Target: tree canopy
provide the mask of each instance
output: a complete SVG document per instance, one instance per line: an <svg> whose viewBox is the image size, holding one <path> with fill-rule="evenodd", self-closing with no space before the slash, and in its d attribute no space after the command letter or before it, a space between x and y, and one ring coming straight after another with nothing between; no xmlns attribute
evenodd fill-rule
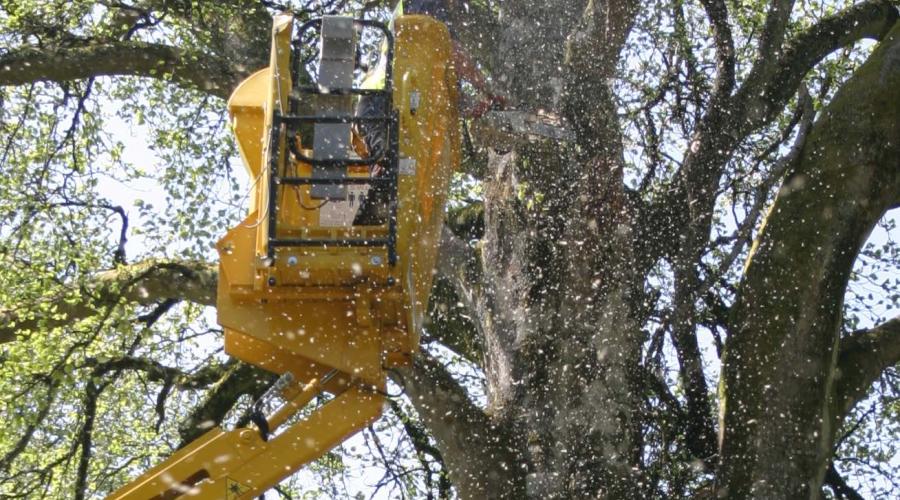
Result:
<svg viewBox="0 0 900 500"><path fill-rule="evenodd" d="M277 489L288 498L344 498L359 494L396 498L884 498L899 489L900 250L894 209L900 205L900 27L897 1L567 0L448 0L451 31L508 106L565 131L552 139L504 125L491 114L461 122L465 158L453 185L422 354L392 381L405 394L353 446L340 447ZM215 241L244 216L249 187L231 134L224 101L242 78L267 65L272 14L287 10L302 19L335 13L386 20L394 1L0 0L0 416L0 496L12 498L89 498L107 494L217 423L246 423L249 402L266 390L274 376L224 356L214 315L216 279ZM484 98L463 81L464 101Z"/></svg>

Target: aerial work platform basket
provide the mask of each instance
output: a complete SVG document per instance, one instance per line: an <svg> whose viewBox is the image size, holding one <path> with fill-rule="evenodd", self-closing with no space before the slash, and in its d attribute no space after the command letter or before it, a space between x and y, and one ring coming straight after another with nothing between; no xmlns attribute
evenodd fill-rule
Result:
<svg viewBox="0 0 900 500"><path fill-rule="evenodd" d="M242 82L228 102L239 150L252 182L249 215L219 241L220 268L217 300L218 320L225 330L225 351L232 356L282 376L263 399L279 397L285 401L276 412L254 418L255 426L227 431L217 426L109 498L254 498L380 417L384 401L387 370L408 365L416 352L430 294L448 186L459 159L456 78L452 68L451 43L446 26L425 15L397 17L391 30L377 22L330 16L295 26L291 15L279 15L274 20L270 65ZM359 34L382 40L383 87L359 88ZM303 40L318 39L317 77L312 84L301 82L306 66ZM370 153L360 132L378 130L385 146ZM376 99L376 113L356 115L353 105L360 99ZM307 404L316 399L328 401L310 409Z"/></svg>

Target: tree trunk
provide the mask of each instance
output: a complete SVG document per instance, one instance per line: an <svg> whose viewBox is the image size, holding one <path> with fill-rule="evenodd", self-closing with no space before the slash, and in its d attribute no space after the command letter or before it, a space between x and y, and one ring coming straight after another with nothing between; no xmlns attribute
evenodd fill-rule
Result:
<svg viewBox="0 0 900 500"><path fill-rule="evenodd" d="M789 174L761 230L746 266L732 318L732 333L727 343L721 387L722 401L718 494L728 498L818 498L832 452L836 426L828 404L834 397L836 359L840 340L843 298L856 254L879 219L900 197L900 28L895 28L868 60L842 88L814 126L805 145L798 166Z"/></svg>
<svg viewBox="0 0 900 500"><path fill-rule="evenodd" d="M485 341L485 363L491 412L514 431L524 448L522 474L528 498L632 497L638 483L635 474L639 451L636 417L638 393L633 372L640 358L640 333L632 314L633 277L630 272L632 233L623 180L621 130L607 83L635 11L629 1L613 7L601 2L586 2L582 11L567 2L547 2L540 4L525 1L508 5L502 19L500 79L516 104L565 115L573 125L580 147L577 152L566 144L541 143L521 146L511 152L491 154L485 192L485 233L482 250L483 278L478 310ZM537 17L548 21L535 30L527 29Z"/></svg>

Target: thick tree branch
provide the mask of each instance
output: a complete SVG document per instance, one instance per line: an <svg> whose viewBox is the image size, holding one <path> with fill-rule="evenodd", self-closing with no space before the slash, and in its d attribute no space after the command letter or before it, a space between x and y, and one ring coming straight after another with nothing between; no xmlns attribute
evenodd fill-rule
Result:
<svg viewBox="0 0 900 500"><path fill-rule="evenodd" d="M837 470L832 463L832 465L830 465L826 474L825 482L834 494L836 499L841 500L864 500L863 496L850 486L846 482Z"/></svg>
<svg viewBox="0 0 900 500"><path fill-rule="evenodd" d="M84 420L79 433L79 438L76 443L80 450L73 495L76 500L83 500L87 492L89 467L93 452L93 433L96 420L98 400L106 384L97 385L93 379L87 381L87 385L82 411Z"/></svg>
<svg viewBox="0 0 900 500"><path fill-rule="evenodd" d="M275 379L275 375L240 361L231 360L225 364L226 371L211 388L203 400L179 426L179 434L181 439L180 448L193 441L215 425L219 425L241 396L248 395L255 399L262 395Z"/></svg>
<svg viewBox="0 0 900 500"><path fill-rule="evenodd" d="M765 178L756 188L753 195L754 202L733 236L734 243L728 253L721 259L718 269L714 272L708 274L698 288L698 294L705 294L726 274L751 240L753 230L757 225L766 203L769 199L767 195L777 183L781 181L788 170L796 166L815 116L812 99L803 88L798 98L798 104L792 123L799 124L796 137L788 153L777 160ZM780 140L778 145L783 144Z"/></svg>
<svg viewBox="0 0 900 500"><path fill-rule="evenodd" d="M419 453L430 455L435 460L443 465L443 459L440 451L430 443L428 433L426 429L408 415L406 413L397 401L389 398L388 402L392 410L396 415L403 426L415 449Z"/></svg>
<svg viewBox="0 0 900 500"><path fill-rule="evenodd" d="M481 366L483 360L482 335L477 324L470 316L472 310L463 303L464 299L460 297L458 289L451 283L452 279L438 274L435 278L430 301L428 322L425 328L429 335L423 337L423 342L435 341L477 366Z"/></svg>
<svg viewBox="0 0 900 500"><path fill-rule="evenodd" d="M425 458L425 454L429 456L440 466L438 484L439 498L443 499L450 498L451 484L446 472L447 468L440 450L431 444L427 429L407 415L405 411L397 401L390 399L389 402L392 410L396 415L400 421L416 452L422 464L426 471L431 471ZM425 473L430 477L430 472Z"/></svg>
<svg viewBox="0 0 900 500"><path fill-rule="evenodd" d="M524 492L516 489L517 482L508 478L520 474L516 467L520 462L512 452L519 447L513 445L508 430L498 425L469 399L468 395L441 363L424 353L416 357L412 368L404 370L404 385L411 402L434 438L446 464L448 473L461 498L483 498L498 494L495 485L500 484L508 485L508 489L494 498L524 498Z"/></svg>
<svg viewBox="0 0 900 500"><path fill-rule="evenodd" d="M725 167L735 148L750 134L766 124L785 107L786 103L796 92L806 74L827 55L840 48L865 38L881 39L897 20L897 10L889 0L874 0L861 3L825 19L798 35L790 41L780 57L760 58L728 105L710 106L695 133L683 166L683 175L679 176L678 184L662 202L666 206L681 202L690 209L684 211L688 220L675 221L675 225L684 226L692 221L701 228L708 227L708 213L717 192L717 184ZM772 30L776 30L776 21L770 19L767 25ZM772 14L780 13L784 7L772 6ZM688 245L701 237L689 238ZM708 231L699 230L704 236Z"/></svg>
<svg viewBox="0 0 900 500"><path fill-rule="evenodd" d="M706 397L702 368L696 358L694 330L695 303L707 284L698 279L697 266L708 244L713 206L721 176L733 151L748 134L769 122L796 92L806 73L825 56L840 47L865 37L881 37L896 20L896 10L886 1L865 2L823 21L794 39L781 57L776 58L792 1L777 1L772 4L763 37L760 59L744 84L732 99L733 105L727 109L718 102L709 108L697 130L687 155L677 189L665 198L666 203L679 202L684 208L680 220L673 221L675 227L683 228L675 261L676 288L673 338L679 350L679 359L688 392L689 411L697 416L689 421L701 423L691 434L707 438L689 441L709 444L708 418L703 409Z"/></svg>
<svg viewBox="0 0 900 500"><path fill-rule="evenodd" d="M679 377L685 391L686 403L685 435L688 448L692 455L703 462L708 469L714 468L714 461L716 454L716 435L712 407L709 395L709 386L705 376L699 344L697 340L694 319L684 317L695 312L691 309L687 314L676 309L676 315L683 319L673 327L671 338L676 350L680 368ZM682 299L681 304L687 303Z"/></svg>
<svg viewBox="0 0 900 500"><path fill-rule="evenodd" d="M846 415L866 394L871 386L886 369L900 362L900 315L869 330L859 331L841 340L838 362L838 372L835 390L835 408L839 414Z"/></svg>
<svg viewBox="0 0 900 500"><path fill-rule="evenodd" d="M782 45L794 2L794 0L771 0L762 32L759 43L758 56L758 63L761 64L777 56Z"/></svg>
<svg viewBox="0 0 900 500"><path fill-rule="evenodd" d="M572 126L572 132L578 143L585 151L584 156L592 160L587 168L596 168L594 164L597 160L607 163L609 168L621 163L621 131L615 111L612 93L607 80L613 76L620 53L634 22L639 9L638 1L629 0L618 2L588 2L577 29L568 39L565 59L566 77L563 112L565 117Z"/></svg>
<svg viewBox="0 0 900 500"><path fill-rule="evenodd" d="M673 192L673 198L685 200L692 209L690 220L704 221L702 214L707 212L715 196L718 180L735 148L748 135L766 124L783 109L787 102L796 92L806 74L825 57L836 50L865 38L881 39L898 19L897 9L887 0L873 0L861 3L825 19L798 35L788 43L781 56L760 59L731 100L731 106L711 106L698 128L684 164L684 170L688 179ZM773 14L784 8L773 6Z"/></svg>
<svg viewBox="0 0 900 500"><path fill-rule="evenodd" d="M787 101L796 91L806 74L825 57L835 51L865 38L881 40L898 19L897 8L888 0L871 0L856 5L823 20L798 35L788 42L781 58L759 61L760 69L755 68L736 96L740 106L747 114L747 118L741 126L738 137L742 137L763 125L782 109Z"/></svg>
<svg viewBox="0 0 900 500"><path fill-rule="evenodd" d="M724 0L700 0L703 6L712 26L716 50L717 70L714 94L710 106L714 106L730 96L735 84L735 52L733 38L726 4Z"/></svg>
<svg viewBox="0 0 900 500"><path fill-rule="evenodd" d="M176 387L183 389L196 389L206 387L218 381L231 366L215 364L204 366L192 373L186 372L178 368L166 366L155 360L131 356L127 356L104 362L99 362L95 360L89 360L87 366L93 367L92 374L96 376L103 375L111 371L141 371L148 380L158 382L170 382Z"/></svg>
<svg viewBox="0 0 900 500"><path fill-rule="evenodd" d="M214 265L201 262L162 262L150 261L98 273L94 278L93 283L83 290L69 290L44 304L28 309L10 309L0 310L0 343L13 341L21 331L60 327L97 314L105 308L122 300L142 305L149 305L168 299L180 299L214 307L217 276Z"/></svg>
<svg viewBox="0 0 900 500"><path fill-rule="evenodd" d="M225 99L247 73L231 65L228 61L212 55L192 52L167 45L132 41L87 44L83 46L56 48L21 47L6 52L0 59L0 85L21 85L37 81L68 81L100 76L123 75L140 76L171 80L180 86L193 88Z"/></svg>
<svg viewBox="0 0 900 500"><path fill-rule="evenodd" d="M19 332L65 326L96 314L104 308L121 301L142 305L153 305L166 304L174 300L183 300L211 307L215 306L217 272L215 264L200 262L170 262L149 261L97 273L89 287L81 291L71 290L44 304L42 308L25 309L0 309L0 343L15 341ZM456 281L464 278L458 272L465 269L473 251L461 240L445 229L442 240L441 257L438 264L440 274ZM478 361L479 344L472 330L466 330L466 335L454 335L464 332L460 329L449 330L435 329L432 333L433 338L456 350L474 362ZM458 299L466 303L471 300L471 291L458 295ZM152 318L152 313L137 319L144 321ZM71 296L78 294L78 299L73 301ZM40 314L36 311L48 311Z"/></svg>
<svg viewBox="0 0 900 500"><path fill-rule="evenodd" d="M858 393L861 381L871 382L871 373L854 382L836 377L835 348L839 345L842 305L855 259L875 224L896 201L900 190L900 95L900 25L896 25L869 58L840 89L812 127L796 167L788 174L751 250L732 312L730 334L723 359L721 393L722 409L718 492L734 497L811 496L823 483L842 413L833 407L838 386L843 384L842 395ZM869 339L896 332L894 323ZM790 461L782 460L785 450L790 450ZM783 443L779 448L770 447L771 442ZM877 365L877 360L862 358L867 362Z"/></svg>

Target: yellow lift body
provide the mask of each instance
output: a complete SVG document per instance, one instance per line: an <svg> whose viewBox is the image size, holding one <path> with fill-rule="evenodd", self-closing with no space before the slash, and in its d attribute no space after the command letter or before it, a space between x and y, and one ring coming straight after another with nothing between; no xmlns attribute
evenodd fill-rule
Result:
<svg viewBox="0 0 900 500"><path fill-rule="evenodd" d="M282 376L263 399L281 395L285 402L273 413L254 420L256 426L227 431L216 427L113 494L110 499L253 499L380 417L385 400L386 370L407 365L417 349L430 292L449 181L459 161L457 85L451 62L451 41L446 27L428 16L397 17L392 32L379 23L328 16L296 27L290 14L274 19L270 65L242 82L227 102L240 152L253 184L248 216L219 241L218 321L224 328L227 354ZM361 89L353 85L357 33L365 29L380 30L385 40L387 71L382 89ZM302 63L299 41L308 30L320 31L319 82L311 87L294 83ZM369 154L357 132L348 127L366 122L386 127L387 145L381 156ZM369 204L379 200L364 193L380 188L384 216L373 225L356 222L361 195ZM352 115L352 103L358 96L382 98L386 113L371 117ZM311 401L322 394L332 397L327 403L298 414ZM303 141L313 127L311 144Z"/></svg>

